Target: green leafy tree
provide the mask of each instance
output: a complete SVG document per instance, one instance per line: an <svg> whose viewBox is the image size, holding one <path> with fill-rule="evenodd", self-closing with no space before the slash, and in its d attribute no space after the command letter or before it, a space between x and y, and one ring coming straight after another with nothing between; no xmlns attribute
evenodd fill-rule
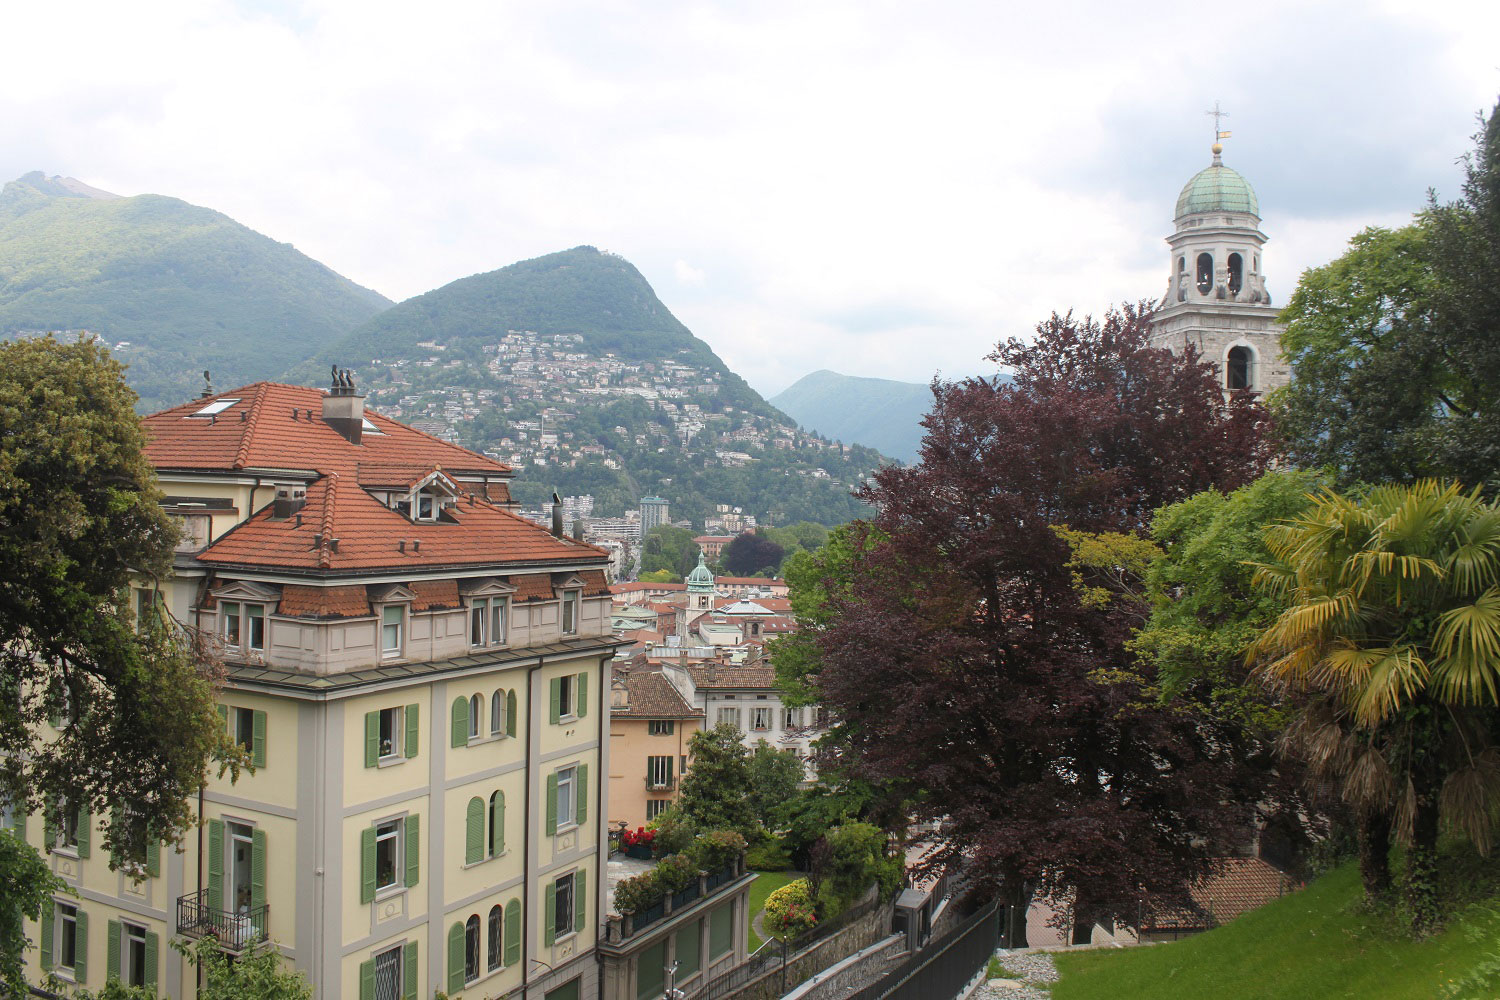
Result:
<svg viewBox="0 0 1500 1000"><path fill-rule="evenodd" d="M789 599L798 631L776 638L770 645L772 663L784 702L794 708L818 703L817 677L822 663L816 636L832 619L828 598L831 591L844 600L852 596L853 564L857 552L872 550L881 537L877 531L864 522L853 522L831 530L823 544L814 552L793 552L783 566L784 577L789 587Z"/></svg>
<svg viewBox="0 0 1500 1000"><path fill-rule="evenodd" d="M30 994L24 975L24 955L29 942L25 932L25 919L38 920L43 904L64 885L32 848L8 831L0 831L0 884L3 903L0 907L0 997L4 1000L25 1000Z"/></svg>
<svg viewBox="0 0 1500 1000"><path fill-rule="evenodd" d="M284 965L279 950L272 945L263 943L257 944L231 960L212 939L204 938L189 946L174 942L174 947L198 963L204 982L197 995L200 1000L312 1000L313 991L304 974Z"/></svg>
<svg viewBox="0 0 1500 1000"><path fill-rule="evenodd" d="M698 830L735 830L750 840L759 830L759 823L746 792L751 782L750 753L741 740L739 729L730 723L721 723L713 728L694 733L689 742L690 765L682 780L677 806L683 816Z"/></svg>
<svg viewBox="0 0 1500 1000"><path fill-rule="evenodd" d="M639 577L640 582L653 583L679 583L683 582L683 577L667 569L660 569L654 571L643 573Z"/></svg>
<svg viewBox="0 0 1500 1000"><path fill-rule="evenodd" d="M0 344L0 562L6 569L0 594L0 780L0 796L29 813L62 801L98 816L118 816L104 826L104 847L124 859L144 858L147 844L175 837L192 823L189 801L205 779L208 762L216 755L237 768L244 756L232 745L214 710L215 671L204 650L158 608L136 618L128 585L132 571L159 582L169 573L177 531L161 508L153 469L142 453L144 435L119 365L92 339L62 344L49 337ZM28 897L16 881L0 881L0 911L12 911ZM48 723L59 723L60 734L53 738Z"/></svg>
<svg viewBox="0 0 1500 1000"><path fill-rule="evenodd" d="M900 884L903 870L901 858L890 851L886 834L874 825L862 822L851 822L830 829L826 836L826 850L820 852L821 870L817 874L817 899L821 915L827 919L842 913L876 882L883 896L891 895Z"/></svg>
<svg viewBox="0 0 1500 1000"><path fill-rule="evenodd" d="M738 535L725 546L721 553L720 563L728 573L742 576L755 575L765 571L773 573L780 567L784 552L783 548L769 537L757 531L746 531Z"/></svg>
<svg viewBox="0 0 1500 1000"><path fill-rule="evenodd" d="M1300 735L1316 769L1342 780L1345 797L1367 809L1395 812L1400 836L1409 843L1402 890L1416 933L1429 932L1438 920L1434 865L1441 816L1467 833L1482 852L1489 848L1500 792L1500 750L1491 743L1496 706L1500 704L1500 506L1454 484L1424 481L1413 486L1379 486L1362 501L1322 492L1300 518L1269 528L1266 541L1273 559L1258 570L1254 581L1288 604L1251 650L1267 659L1262 673L1279 688L1320 697Z"/></svg>
<svg viewBox="0 0 1500 1000"><path fill-rule="evenodd" d="M749 756L749 795L754 813L765 827L772 830L780 829L785 825L788 808L806 777L806 769L800 756L793 750L773 748L766 740L760 740Z"/></svg>
<svg viewBox="0 0 1500 1000"><path fill-rule="evenodd" d="M682 579L695 568L697 561L697 550L691 531L671 525L659 525L648 533L642 542L641 568L643 573L658 572L664 570Z"/></svg>

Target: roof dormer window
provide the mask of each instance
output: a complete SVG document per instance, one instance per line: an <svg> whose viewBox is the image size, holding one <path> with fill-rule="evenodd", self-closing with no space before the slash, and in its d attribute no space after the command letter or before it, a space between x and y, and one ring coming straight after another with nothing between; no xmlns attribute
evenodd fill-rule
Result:
<svg viewBox="0 0 1500 1000"><path fill-rule="evenodd" d="M240 398L220 398L190 415L196 417L210 417L218 415L240 401Z"/></svg>

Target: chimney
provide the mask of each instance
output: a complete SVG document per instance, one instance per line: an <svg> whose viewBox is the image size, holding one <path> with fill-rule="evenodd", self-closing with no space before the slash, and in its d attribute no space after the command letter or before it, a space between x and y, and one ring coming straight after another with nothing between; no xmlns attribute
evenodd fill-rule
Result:
<svg viewBox="0 0 1500 1000"><path fill-rule="evenodd" d="M291 517L303 508L306 502L306 491L305 486L297 485L278 486L273 506L272 518L279 520L283 520Z"/></svg>
<svg viewBox="0 0 1500 1000"><path fill-rule="evenodd" d="M323 398L322 417L325 422L356 446L361 443L364 415L364 397L356 392L351 371L334 368L330 389Z"/></svg>
<svg viewBox="0 0 1500 1000"><path fill-rule="evenodd" d="M555 491L552 498L553 505L552 510L552 523L551 532L556 538L564 538L563 515L562 501L560 497Z"/></svg>

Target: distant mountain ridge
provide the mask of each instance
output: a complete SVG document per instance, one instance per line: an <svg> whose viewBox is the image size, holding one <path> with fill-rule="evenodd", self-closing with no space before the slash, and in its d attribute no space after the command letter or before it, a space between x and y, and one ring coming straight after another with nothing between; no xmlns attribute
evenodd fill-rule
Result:
<svg viewBox="0 0 1500 1000"><path fill-rule="evenodd" d="M120 197L69 177L47 176L38 171L6 184L0 192L0 337L47 331L89 331L103 338L129 367L127 377L148 411L183 401L202 387L201 371L209 369L220 386L273 377L392 304L381 295L344 278L290 246L261 235L218 212L159 195Z"/></svg>
<svg viewBox="0 0 1500 1000"><path fill-rule="evenodd" d="M929 385L876 378L843 375L829 370L820 370L807 375L769 401L804 427L834 440L864 445L908 463L916 462L923 433L920 423L930 408L933 397Z"/></svg>

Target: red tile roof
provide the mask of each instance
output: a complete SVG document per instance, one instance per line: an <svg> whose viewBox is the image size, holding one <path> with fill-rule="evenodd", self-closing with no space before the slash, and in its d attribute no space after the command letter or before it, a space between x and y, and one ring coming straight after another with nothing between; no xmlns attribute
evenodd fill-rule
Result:
<svg viewBox="0 0 1500 1000"><path fill-rule="evenodd" d="M294 585L285 585L278 607L278 613L286 616L323 618L346 617L362 617L372 614L364 586L314 587Z"/></svg>
<svg viewBox="0 0 1500 1000"><path fill-rule="evenodd" d="M750 666L732 666L720 664L689 665L688 670L696 686L701 688L722 689L771 689L775 687L775 671L772 667Z"/></svg>
<svg viewBox="0 0 1500 1000"><path fill-rule="evenodd" d="M512 597L513 602L521 602L543 600L552 600L555 596L550 575L544 574L532 574L513 577L510 582L517 588Z"/></svg>
<svg viewBox="0 0 1500 1000"><path fill-rule="evenodd" d="M316 389L264 382L218 394L217 401L236 400L213 418L191 416L214 400L201 399L144 418L149 440L146 452L157 468L229 472L258 469L305 469L316 473L299 518L275 520L269 505L213 542L198 558L209 564L332 572L417 569L510 562L596 563L607 555L601 548L559 537L484 498L465 498L446 508L441 522L415 522L373 497L362 485L407 486L440 469L448 476L481 475L508 478L509 467L368 411L365 416L380 433L365 433L356 446L321 419L323 393ZM485 491L505 498L509 493L498 488ZM474 489L478 484L460 483L460 489Z"/></svg>
<svg viewBox="0 0 1500 1000"><path fill-rule="evenodd" d="M1189 892L1194 904L1194 910L1177 907L1154 908L1148 915L1146 931L1201 929L1220 925L1301 887L1300 883L1259 857L1232 857L1220 859L1218 871L1191 885Z"/></svg>
<svg viewBox="0 0 1500 1000"><path fill-rule="evenodd" d="M412 602L412 611L418 611L455 609L462 606L457 580L427 580L411 582L408 586L416 596Z"/></svg>
<svg viewBox="0 0 1500 1000"><path fill-rule="evenodd" d="M583 596L601 596L610 593L607 578L603 570L585 570L578 574L584 581L582 592Z"/></svg>
<svg viewBox="0 0 1500 1000"><path fill-rule="evenodd" d="M628 708L611 708L611 716L616 718L669 719L703 718L704 712L690 705L660 671L633 671L623 676L629 700Z"/></svg>

